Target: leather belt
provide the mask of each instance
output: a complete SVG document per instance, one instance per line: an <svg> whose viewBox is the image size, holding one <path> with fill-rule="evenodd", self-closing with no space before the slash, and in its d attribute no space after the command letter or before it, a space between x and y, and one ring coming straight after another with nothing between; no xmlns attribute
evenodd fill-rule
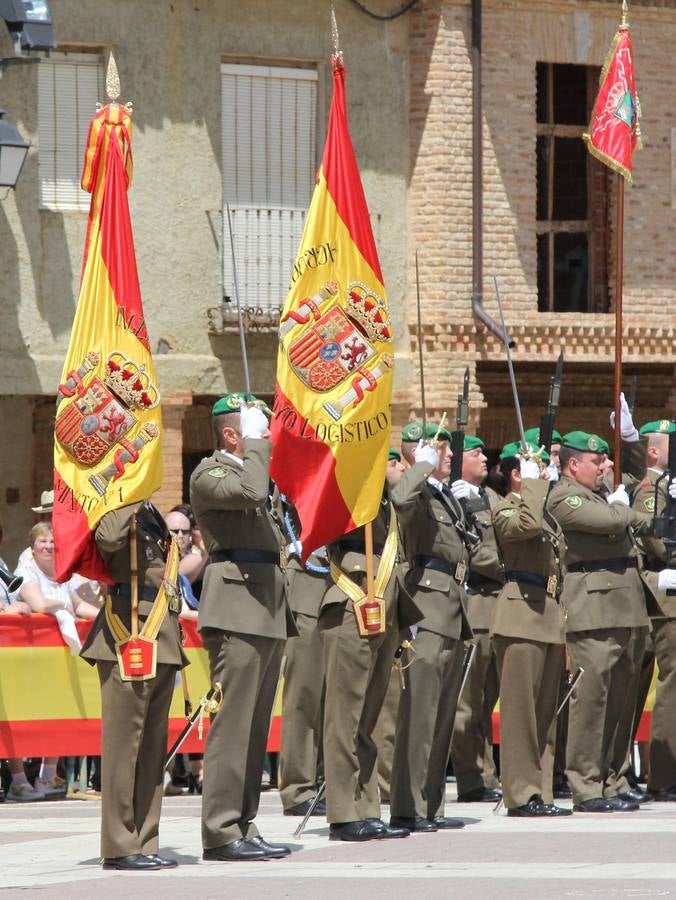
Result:
<svg viewBox="0 0 676 900"><path fill-rule="evenodd" d="M553 574L547 577L534 573L518 570L506 571L506 580L518 583L528 584L539 587L545 590L547 594L558 600L561 584L559 578Z"/></svg>
<svg viewBox="0 0 676 900"><path fill-rule="evenodd" d="M491 578L477 574L470 574L468 581L468 587L472 590L478 590L487 589L493 591L501 590L502 583Z"/></svg>
<svg viewBox="0 0 676 900"><path fill-rule="evenodd" d="M429 569L442 572L451 576L459 583L463 583L467 569L466 563L462 561L455 564L449 562L441 558L422 555L416 555L413 559L413 567Z"/></svg>
<svg viewBox="0 0 676 900"><path fill-rule="evenodd" d="M269 551L250 549L229 549L213 551L209 556L209 563L216 563L229 561L237 563L261 563L273 565L277 565L284 568L286 564L286 556L284 550L276 551Z"/></svg>
<svg viewBox="0 0 676 900"><path fill-rule="evenodd" d="M335 545L338 549L344 553L351 551L366 554L365 542L356 540L344 540L340 539ZM373 547L374 554L381 555L384 548L384 544L379 544L374 542Z"/></svg>
<svg viewBox="0 0 676 900"><path fill-rule="evenodd" d="M125 583L115 583L111 589L111 596L116 598L127 599L131 599L131 586ZM146 585L142 590L140 589L138 593L139 600L143 599L144 600L154 601L157 595L158 589Z"/></svg>
<svg viewBox="0 0 676 900"><path fill-rule="evenodd" d="M602 560L589 560L571 564L566 567L569 572L579 572L586 573L598 571L610 571L621 572L627 569L633 569L638 567L637 559L633 557L625 558Z"/></svg>

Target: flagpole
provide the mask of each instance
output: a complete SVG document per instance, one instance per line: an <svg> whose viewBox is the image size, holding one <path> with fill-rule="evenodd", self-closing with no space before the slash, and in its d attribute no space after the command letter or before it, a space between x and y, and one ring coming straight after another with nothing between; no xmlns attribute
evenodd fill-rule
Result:
<svg viewBox="0 0 676 900"><path fill-rule="evenodd" d="M622 388L622 349L623 327L623 254L624 210L624 176L618 172L617 176L617 221L616 256L615 313L615 351L614 396L615 419L614 438L614 487L617 488L622 482L621 443L621 420L620 395Z"/></svg>
<svg viewBox="0 0 676 900"><path fill-rule="evenodd" d="M368 602L372 602L375 597L375 587L373 539L372 527L372 523L368 522L365 526L365 545L366 567L367 595Z"/></svg>

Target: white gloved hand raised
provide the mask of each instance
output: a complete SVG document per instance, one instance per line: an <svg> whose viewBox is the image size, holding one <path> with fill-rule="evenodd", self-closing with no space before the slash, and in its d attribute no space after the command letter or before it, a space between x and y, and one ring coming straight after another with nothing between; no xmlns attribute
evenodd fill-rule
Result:
<svg viewBox="0 0 676 900"><path fill-rule="evenodd" d="M547 480L553 483L559 480L559 472L555 463L551 461L546 467L545 471L547 474Z"/></svg>
<svg viewBox="0 0 676 900"><path fill-rule="evenodd" d="M660 590L676 590L676 569L665 569L658 573L658 586Z"/></svg>
<svg viewBox="0 0 676 900"><path fill-rule="evenodd" d="M476 486L462 479L458 479L449 486L453 495L457 500L466 499L472 496L479 496L479 488Z"/></svg>
<svg viewBox="0 0 676 900"><path fill-rule="evenodd" d="M439 463L439 451L429 444L425 444L421 439L414 451L414 459L416 463L424 462L431 464L435 470Z"/></svg>
<svg viewBox="0 0 676 900"><path fill-rule="evenodd" d="M524 458L520 456L519 458L520 462L520 472L522 479L527 478L538 479L540 476L540 468L537 462L532 459Z"/></svg>
<svg viewBox="0 0 676 900"><path fill-rule="evenodd" d="M242 435L245 438L262 438L269 429L269 424L267 418L260 408L253 406L248 406L242 402L240 409L240 416Z"/></svg>
<svg viewBox="0 0 676 900"><path fill-rule="evenodd" d="M676 499L676 476L671 481L669 485L668 490L670 497Z"/></svg>
<svg viewBox="0 0 676 900"><path fill-rule="evenodd" d="M624 393L620 393L620 433L623 440L627 442L635 442L639 440L639 433L634 424L631 413L625 398ZM610 412L610 422L611 428L615 429L615 411Z"/></svg>
<svg viewBox="0 0 676 900"><path fill-rule="evenodd" d="M630 504L629 498L627 494L625 486L621 484L616 490L606 496L606 502L610 505L618 503L628 507Z"/></svg>

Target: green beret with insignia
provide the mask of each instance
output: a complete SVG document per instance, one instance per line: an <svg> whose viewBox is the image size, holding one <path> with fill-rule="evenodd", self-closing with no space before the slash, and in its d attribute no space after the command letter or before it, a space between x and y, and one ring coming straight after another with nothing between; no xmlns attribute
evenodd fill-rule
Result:
<svg viewBox="0 0 676 900"><path fill-rule="evenodd" d="M402 441L407 442L417 442L424 437L428 440L450 441L452 437L446 428L439 429L439 423L427 422L426 431L424 435L424 428L422 422L417 419L406 424L402 430Z"/></svg>
<svg viewBox="0 0 676 900"><path fill-rule="evenodd" d="M212 408L212 416L217 416L223 414L239 412L243 402L256 406L261 409L268 418L273 414L265 402L250 394L248 401L245 393L241 392L235 392L222 397L217 401Z"/></svg>
<svg viewBox="0 0 676 900"><path fill-rule="evenodd" d="M672 433L676 431L676 423L667 419L663 419L646 423L638 430L641 435L656 433Z"/></svg>
<svg viewBox="0 0 676 900"><path fill-rule="evenodd" d="M535 427L527 430L524 435L527 442L535 445L539 447L540 443L540 427ZM555 428L552 432L552 443L559 444L562 442L562 436Z"/></svg>
<svg viewBox="0 0 676 900"><path fill-rule="evenodd" d="M394 448L390 448L388 452L388 461L391 461L395 460L401 462L401 454Z"/></svg>
<svg viewBox="0 0 676 900"><path fill-rule="evenodd" d="M520 440L504 445L499 455L499 459L502 460L512 457L517 457L522 453ZM527 449L532 453L536 453L540 448L528 442L527 443ZM549 454L543 452L540 456L543 462L548 463L550 459Z"/></svg>
<svg viewBox="0 0 676 900"><path fill-rule="evenodd" d="M577 451L605 454L609 453L609 445L605 440L597 435L581 431L572 431L563 436L562 441L563 446Z"/></svg>
<svg viewBox="0 0 676 900"><path fill-rule="evenodd" d="M464 451L468 451L473 450L479 448L483 449L485 446L484 442L477 436L469 435L465 434L464 439Z"/></svg>

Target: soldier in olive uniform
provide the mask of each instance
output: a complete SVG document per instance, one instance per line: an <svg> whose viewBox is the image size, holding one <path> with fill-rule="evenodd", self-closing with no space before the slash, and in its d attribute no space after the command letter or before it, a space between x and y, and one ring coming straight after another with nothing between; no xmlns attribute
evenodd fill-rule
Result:
<svg viewBox="0 0 676 900"><path fill-rule="evenodd" d="M405 686L399 704L391 790L391 823L421 832L463 827L463 820L444 817L445 779L464 656L464 639L472 636L464 606L468 554L463 510L447 486L451 463L450 434L430 424L426 438L437 441L432 445L421 442L414 452L414 464L402 477L393 492L393 501L399 515L407 559L410 565L406 586L423 616L417 627L414 662L404 672ZM423 426L418 422L410 422L403 430L402 437L407 443L423 437Z"/></svg>
<svg viewBox="0 0 676 900"><path fill-rule="evenodd" d="M399 630L406 627L419 617L416 608L407 602L406 594L400 590L397 559L382 593L386 602L386 632L362 638L358 633L353 605L345 591L336 582L326 591L318 620L322 642L326 682L323 743L328 818L331 840L361 841L406 837L410 832L406 828L388 826L381 820L378 790L377 751L373 733L386 695L395 652L399 644ZM365 591L366 556L364 527L359 527L329 546L330 560L353 582ZM389 491L385 485L379 512L372 524L375 572L379 570L382 557L387 557L391 529L396 527Z"/></svg>
<svg viewBox="0 0 676 900"><path fill-rule="evenodd" d="M648 611L650 615L659 672L655 702L652 710L648 791L657 801L676 801L676 721L673 713L676 708L676 570L666 568L667 554L664 542L655 537L646 535L641 540L646 566L646 577L651 588ZM668 479L664 475L668 462L669 435L676 430L676 425L667 419L646 423L639 432L648 436L648 467L644 479L633 494L633 508L650 515L663 516L667 500Z"/></svg>
<svg viewBox="0 0 676 900"><path fill-rule="evenodd" d="M583 812L608 812L638 809L638 803L627 795L630 788L624 775L634 707L627 694L642 656L648 622L642 581L630 530L646 535L652 528L652 516L629 509L629 500L623 485L604 497L599 493L603 477L602 464L609 447L600 437L579 431L564 435L561 453L562 477L552 490L547 506L564 530L566 542L563 600L567 615L567 646L573 665L586 671L570 707L567 752L567 776L572 790L575 810Z"/></svg>
<svg viewBox="0 0 676 900"><path fill-rule="evenodd" d="M545 509L549 485L534 458L517 457L517 445L503 449L499 471L504 481L504 499L492 512L496 536L505 566L505 582L496 604L491 629L500 675L501 769L504 798L509 816L545 817L568 815L571 811L553 806L553 751L557 694L564 663L564 615L560 604L562 532L556 521Z"/></svg>
<svg viewBox="0 0 676 900"><path fill-rule="evenodd" d="M137 871L174 867L177 861L158 856L159 823L163 790L164 764L167 750L168 716L177 671L188 663L182 651L179 623L180 595L176 584L166 586L170 602L157 635L157 663L154 677L140 681L123 680L117 660L116 642L104 607L96 617L80 655L97 668L101 689L102 722L101 823L101 850L104 868ZM138 570L139 625L143 624L150 613L165 574L165 560L172 540L161 515L149 502L122 507L103 516L95 531L96 544L110 574L116 580L108 598L109 612L119 617L125 629L131 630L131 520L136 517L136 551Z"/></svg>
<svg viewBox="0 0 676 900"><path fill-rule="evenodd" d="M481 536L481 540L472 551L467 589L467 614L477 648L456 712L452 739L451 752L459 802L495 802L502 796L493 758L492 713L499 695L499 680L496 661L489 635L490 620L504 579L504 569L498 553L492 520L492 510L501 498L489 487L481 487L487 475L486 458L483 441L475 436L465 435L464 444L462 479L476 491L463 502L467 513Z"/></svg>
<svg viewBox="0 0 676 900"><path fill-rule="evenodd" d="M285 650L286 662L282 703L282 730L279 760L279 782L280 796L285 815L304 816L318 790L318 772L321 765L321 741L323 712L324 678L321 642L318 629L318 618L322 599L326 591L329 568L325 555L312 552L304 566L300 559L302 547L298 537L300 526L295 508L285 503L284 515L288 557L287 574L289 581L289 604L295 619L298 635L288 638ZM323 817L326 813L325 801L319 800L312 814Z"/></svg>
<svg viewBox="0 0 676 900"><path fill-rule="evenodd" d="M201 638L210 658L211 681L221 683L224 696L219 710L213 717L205 748L202 811L203 858L209 860L254 860L282 857L291 851L286 845L270 845L260 835L253 821L259 804L262 771L271 716L285 640L296 631L286 597L282 533L268 506L270 447L267 417L256 405L245 405L241 395L230 395L217 401L212 410L217 450L197 466L190 480L191 503L209 556L203 582L198 621Z"/></svg>

